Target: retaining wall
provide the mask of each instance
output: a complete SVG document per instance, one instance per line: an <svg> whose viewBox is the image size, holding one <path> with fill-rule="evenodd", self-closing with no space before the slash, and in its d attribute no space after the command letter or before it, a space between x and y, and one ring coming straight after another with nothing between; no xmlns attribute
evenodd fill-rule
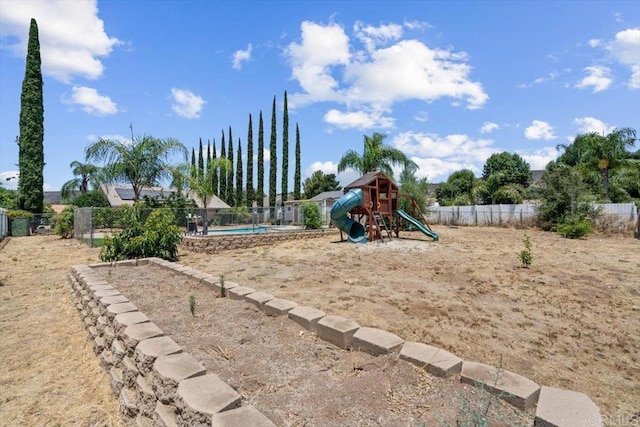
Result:
<svg viewBox="0 0 640 427"><path fill-rule="evenodd" d="M271 422L253 406L243 405L237 392L214 374L209 372L153 323L127 298L96 274L92 269L117 265L134 267L151 263L189 277L206 285L219 294L221 290L219 280L213 276L185 266L154 258L74 266L69 276L76 305L94 344L94 351L109 374L113 391L119 397L121 412L125 419L140 426L185 426L200 425L223 426L274 426ZM389 332L360 325L353 321L339 316L330 315L311 307L298 306L295 302L281 299L248 287L228 283L224 286L230 299L249 301L269 316L286 316L322 339L342 348L366 352L374 355L395 354L401 359L418 366L435 376L447 377L456 376L464 383L480 386L519 409L535 410L534 426L557 427L602 426L602 417L596 405L584 394L568 390L542 386L515 373L471 361L465 361L446 351L423 343L408 342Z"/></svg>
<svg viewBox="0 0 640 427"><path fill-rule="evenodd" d="M272 245L280 242L321 237L325 235L325 230L308 230L310 231L288 232L289 231L245 234L238 234L219 236L183 236L180 246L185 249L193 252L206 253L215 253L226 250L238 249Z"/></svg>

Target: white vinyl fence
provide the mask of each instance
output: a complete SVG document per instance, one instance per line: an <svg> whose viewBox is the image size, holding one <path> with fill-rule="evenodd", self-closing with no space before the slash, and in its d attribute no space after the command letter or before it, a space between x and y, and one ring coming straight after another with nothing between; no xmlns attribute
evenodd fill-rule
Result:
<svg viewBox="0 0 640 427"><path fill-rule="evenodd" d="M455 225L486 226L533 226L537 221L537 204L513 204L511 205L485 205L463 206L447 206L429 207L430 212L426 216L430 224ZM624 232L634 230L638 222L638 209L634 203L609 203L607 204L595 204L596 209L601 211L596 225L605 227L611 231L620 231Z"/></svg>
<svg viewBox="0 0 640 427"><path fill-rule="evenodd" d="M7 236L9 232L9 227L8 218L6 213L6 209L2 208L0 208L0 240L4 239Z"/></svg>

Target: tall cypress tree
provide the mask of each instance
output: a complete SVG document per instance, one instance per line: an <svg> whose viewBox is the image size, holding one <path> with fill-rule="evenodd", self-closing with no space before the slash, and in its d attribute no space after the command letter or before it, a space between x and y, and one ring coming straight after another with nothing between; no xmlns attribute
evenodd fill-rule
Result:
<svg viewBox="0 0 640 427"><path fill-rule="evenodd" d="M190 173L191 179L195 181L197 177L196 157L195 156L195 150L192 146L191 163Z"/></svg>
<svg viewBox="0 0 640 427"><path fill-rule="evenodd" d="M228 204L227 195L227 176L225 172L221 170L219 177L219 188L220 198ZM220 157L222 158L226 158L225 135L224 130L222 130L221 152Z"/></svg>
<svg viewBox="0 0 640 427"><path fill-rule="evenodd" d="M284 101L283 124L283 146L282 171L281 190L283 204L288 198L288 168L289 152L288 145L289 147L288 132L289 127L288 118L288 114L287 93L285 90L284 95Z"/></svg>
<svg viewBox="0 0 640 427"><path fill-rule="evenodd" d="M237 156L236 162L237 160L236 175L236 197L235 195L236 206L244 206L243 183L243 175L242 158L241 141L239 137L238 141Z"/></svg>
<svg viewBox="0 0 640 427"><path fill-rule="evenodd" d="M218 170L214 170L212 174L212 186L214 190L215 195L219 197L220 197L219 187L219 181L218 174L219 174ZM215 142L215 137L213 140L213 144L212 161L215 161L217 157Z"/></svg>
<svg viewBox="0 0 640 427"><path fill-rule="evenodd" d="M271 132L270 143L270 160L269 183L269 203L271 214L271 219L275 218L276 195L277 189L276 190L277 182L277 140L276 117L276 98L274 95L272 106Z"/></svg>
<svg viewBox="0 0 640 427"><path fill-rule="evenodd" d="M210 140L208 140L207 142L207 146L206 165L206 170L208 171L210 167L211 163L211 159Z"/></svg>
<svg viewBox="0 0 640 427"><path fill-rule="evenodd" d="M43 82L41 68L40 46L37 23L35 19L31 19L29 34L25 74L22 85L18 143L19 153L19 168L18 197L17 202L18 208L35 213L42 213L44 205L43 187L44 151L43 147L44 131Z"/></svg>
<svg viewBox="0 0 640 427"><path fill-rule="evenodd" d="M203 149L202 140L200 137L199 142L198 163L198 169L197 176L198 174L198 179L200 179L205 176L204 175L204 156Z"/></svg>
<svg viewBox="0 0 640 427"><path fill-rule="evenodd" d="M233 146L232 131L230 126L229 128L229 140L228 145L227 156L230 162L230 167L227 173L227 202L231 207L236 206L235 200L234 181L234 153Z"/></svg>
<svg viewBox="0 0 640 427"><path fill-rule="evenodd" d="M300 135L299 130L298 123L296 123L296 136L295 159L294 187L293 194L294 200L300 200L301 192L301 163L300 140Z"/></svg>
<svg viewBox="0 0 640 427"><path fill-rule="evenodd" d="M251 209L255 197L253 183L253 138L252 121L252 117L250 113L249 118L247 141L247 157L246 198L246 205Z"/></svg>
<svg viewBox="0 0 640 427"><path fill-rule="evenodd" d="M264 141L263 122L262 111L260 111L259 118L258 141L258 146L257 175L256 200L258 207L263 207L264 203Z"/></svg>

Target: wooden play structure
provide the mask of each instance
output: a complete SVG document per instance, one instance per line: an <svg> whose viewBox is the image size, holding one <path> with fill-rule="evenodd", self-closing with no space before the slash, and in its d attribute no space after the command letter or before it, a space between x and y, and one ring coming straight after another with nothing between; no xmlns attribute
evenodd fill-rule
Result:
<svg viewBox="0 0 640 427"><path fill-rule="evenodd" d="M438 235L432 231L417 204L412 199L410 214L400 208L400 199L412 197L408 195L401 194L397 185L381 171L368 173L344 187L345 199L343 203L347 206L350 219L363 226L368 241L380 240L383 242L392 238L392 231L398 238L400 230L404 230L406 225L410 223L414 227L438 241ZM344 230L340 225L342 239L342 231L346 231L349 236L352 231Z"/></svg>

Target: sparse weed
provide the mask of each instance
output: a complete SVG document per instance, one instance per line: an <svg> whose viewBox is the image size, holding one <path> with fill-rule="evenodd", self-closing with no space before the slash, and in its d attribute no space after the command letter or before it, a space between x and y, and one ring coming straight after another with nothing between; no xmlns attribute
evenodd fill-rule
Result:
<svg viewBox="0 0 640 427"><path fill-rule="evenodd" d="M531 251L531 247L530 236L525 233L523 241L524 248L519 254L519 258L525 268L528 268L532 264L533 258Z"/></svg>
<svg viewBox="0 0 640 427"><path fill-rule="evenodd" d="M226 297L225 280L224 275L221 275L220 278L220 296L221 298L225 298Z"/></svg>
<svg viewBox="0 0 640 427"><path fill-rule="evenodd" d="M196 298L194 295L190 295L192 296L189 296L189 301L188 299L190 311L193 317L194 316L195 316Z"/></svg>

